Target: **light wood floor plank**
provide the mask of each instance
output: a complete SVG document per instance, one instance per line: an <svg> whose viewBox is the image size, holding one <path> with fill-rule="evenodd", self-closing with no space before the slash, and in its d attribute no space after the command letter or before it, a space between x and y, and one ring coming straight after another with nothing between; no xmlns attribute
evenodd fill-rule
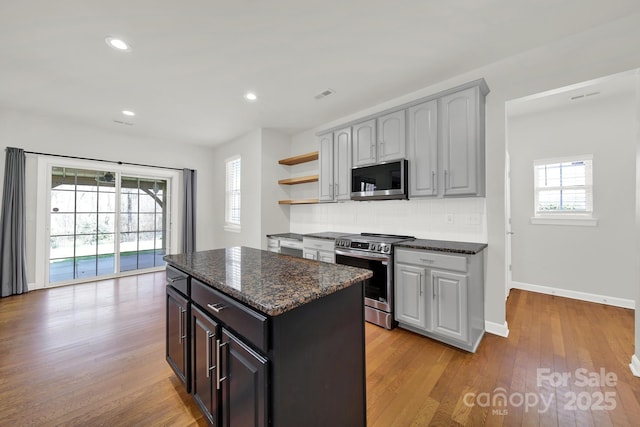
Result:
<svg viewBox="0 0 640 427"><path fill-rule="evenodd" d="M632 310L513 290L507 303L508 338L486 335L477 352L472 354L400 329L389 331L369 324L365 326L367 369L367 409L369 426L390 427L442 425L503 426L634 426L640 418L640 379L633 376L627 367L634 350L634 315ZM99 425L120 426L203 426L206 422L165 361L165 273L143 275L38 291L0 300L0 425L75 426ZM572 409L577 394L594 398L605 392L613 393L615 404L614 410ZM617 376L616 385L576 385L575 371L581 368L593 373L602 369ZM548 411L542 411L544 406L502 405L495 395L501 392L508 398L530 394L552 399ZM538 383L538 369L574 376L565 384Z"/></svg>

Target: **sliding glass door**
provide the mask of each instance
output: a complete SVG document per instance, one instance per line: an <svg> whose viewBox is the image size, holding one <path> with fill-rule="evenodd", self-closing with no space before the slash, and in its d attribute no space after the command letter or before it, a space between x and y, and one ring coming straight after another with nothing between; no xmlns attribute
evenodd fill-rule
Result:
<svg viewBox="0 0 640 427"><path fill-rule="evenodd" d="M167 217L167 180L163 179L125 176L118 172L53 166L51 170L49 229L50 244L49 251L49 283L69 282L75 280L151 268L164 265L161 257L166 253Z"/></svg>
<svg viewBox="0 0 640 427"><path fill-rule="evenodd" d="M166 253L164 244L166 232L165 207L166 181L128 177L121 178L120 207L120 271L128 271L164 265L162 258Z"/></svg>

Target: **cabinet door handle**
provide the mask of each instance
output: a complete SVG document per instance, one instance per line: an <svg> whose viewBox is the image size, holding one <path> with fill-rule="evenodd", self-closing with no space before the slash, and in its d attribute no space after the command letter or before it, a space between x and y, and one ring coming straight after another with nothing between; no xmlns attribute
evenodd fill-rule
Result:
<svg viewBox="0 0 640 427"><path fill-rule="evenodd" d="M183 320L183 316L186 311L181 307L179 307L180 312L179 319L179 341L180 345L182 343L184 338L186 338L185 334L183 333L184 325Z"/></svg>
<svg viewBox="0 0 640 427"><path fill-rule="evenodd" d="M423 281L423 276L424 275L420 274L420 281L419 292L419 296L422 296L423 290L423 285L424 279Z"/></svg>
<svg viewBox="0 0 640 427"><path fill-rule="evenodd" d="M211 365L211 338L215 336L216 335L212 334L208 331L207 332L207 340L205 348L206 348L206 362L207 366L206 373L206 378L210 378L210 371L216 368L217 365Z"/></svg>
<svg viewBox="0 0 640 427"><path fill-rule="evenodd" d="M222 367L221 350L222 346L228 345L228 341L227 343L220 343L220 340L216 340L216 357L218 369L216 371L216 386L217 390L220 390L222 381L226 380L227 376L225 374L225 376L221 378L220 374Z"/></svg>
<svg viewBox="0 0 640 427"><path fill-rule="evenodd" d="M435 299L436 295L436 288L435 281L435 277L432 277L432 298Z"/></svg>
<svg viewBox="0 0 640 427"><path fill-rule="evenodd" d="M215 304L207 304L207 307L214 311L214 312L218 313L223 310L229 307L225 306L221 303L217 303Z"/></svg>
<svg viewBox="0 0 640 427"><path fill-rule="evenodd" d="M448 187L447 182L448 172L445 168L444 173L444 188L447 189Z"/></svg>
<svg viewBox="0 0 640 427"><path fill-rule="evenodd" d="M337 198L339 194L339 184L335 183L334 186L334 197Z"/></svg>
<svg viewBox="0 0 640 427"><path fill-rule="evenodd" d="M435 185L435 171L432 171L432 194L436 192Z"/></svg>

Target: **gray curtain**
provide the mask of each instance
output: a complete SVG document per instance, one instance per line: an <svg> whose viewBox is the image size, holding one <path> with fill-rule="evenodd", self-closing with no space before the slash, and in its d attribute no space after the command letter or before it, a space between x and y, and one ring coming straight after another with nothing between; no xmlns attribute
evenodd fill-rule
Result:
<svg viewBox="0 0 640 427"><path fill-rule="evenodd" d="M2 202L2 210L0 222L0 277L1 283L0 296L4 297L27 292L26 261L25 210L25 151L17 148L7 147L6 154L3 197Z"/></svg>
<svg viewBox="0 0 640 427"><path fill-rule="evenodd" d="M183 192L184 196L183 215L183 221L182 232L183 238L182 253L190 253L195 251L196 245L196 180L197 174L195 170L187 169L183 169Z"/></svg>

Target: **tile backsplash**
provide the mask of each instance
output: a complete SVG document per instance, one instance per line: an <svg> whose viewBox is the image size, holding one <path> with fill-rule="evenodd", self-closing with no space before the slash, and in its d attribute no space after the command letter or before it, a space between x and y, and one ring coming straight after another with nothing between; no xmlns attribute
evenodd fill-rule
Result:
<svg viewBox="0 0 640 427"><path fill-rule="evenodd" d="M297 233L309 233L327 231L354 233L367 232L412 235L418 238L487 243L486 212L485 198L449 198L447 199L424 199L350 202L290 206L290 231Z"/></svg>

